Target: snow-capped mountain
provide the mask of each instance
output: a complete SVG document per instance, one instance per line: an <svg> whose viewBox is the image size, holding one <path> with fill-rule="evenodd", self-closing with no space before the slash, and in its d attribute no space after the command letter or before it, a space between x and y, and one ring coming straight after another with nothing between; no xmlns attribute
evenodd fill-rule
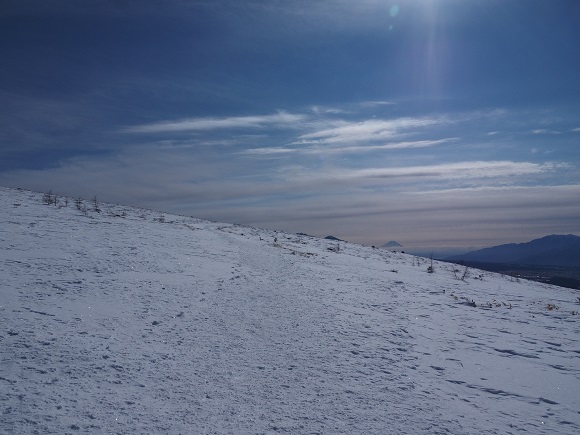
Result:
<svg viewBox="0 0 580 435"><path fill-rule="evenodd" d="M202 220L122 206L59 198L56 205L41 194L0 187L0 433L382 433L580 433L580 322L578 292L434 261L432 274L426 272L431 263L423 258L342 242L338 251L329 240Z"/></svg>

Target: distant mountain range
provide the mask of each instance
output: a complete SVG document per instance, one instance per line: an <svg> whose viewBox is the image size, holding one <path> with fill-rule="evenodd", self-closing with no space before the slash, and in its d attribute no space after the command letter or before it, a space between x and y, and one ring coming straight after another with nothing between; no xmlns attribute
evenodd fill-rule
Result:
<svg viewBox="0 0 580 435"><path fill-rule="evenodd" d="M461 261L495 263L502 263L544 266L575 267L580 267L580 237L572 234L566 235L550 235L524 243L511 243L473 251L465 254L453 256L445 260L456 262Z"/></svg>

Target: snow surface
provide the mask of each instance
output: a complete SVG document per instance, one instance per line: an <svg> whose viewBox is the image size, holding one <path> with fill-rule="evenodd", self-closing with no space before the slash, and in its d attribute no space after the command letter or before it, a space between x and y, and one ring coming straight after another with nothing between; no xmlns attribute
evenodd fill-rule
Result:
<svg viewBox="0 0 580 435"><path fill-rule="evenodd" d="M170 215L152 211L107 204L85 216L72 203L60 208L42 203L42 194L0 187L0 432L52 434L75 433L512 433L580 433L580 317L577 291L474 270L462 281L464 269L454 273L452 265L434 261L434 273L427 273L428 259L351 244Z"/></svg>

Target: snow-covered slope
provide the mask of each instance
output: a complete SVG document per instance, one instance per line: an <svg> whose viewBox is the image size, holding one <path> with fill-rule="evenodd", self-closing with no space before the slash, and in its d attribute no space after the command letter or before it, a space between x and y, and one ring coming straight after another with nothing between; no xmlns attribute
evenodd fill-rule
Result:
<svg viewBox="0 0 580 435"><path fill-rule="evenodd" d="M580 433L580 322L578 292L475 270L454 272L451 264L434 262L434 273L428 273L426 259L345 243L332 241L193 219L126 207L101 204L101 213L89 211L87 217L71 203L65 208L42 204L42 195L0 187L0 433L444 433Z"/></svg>

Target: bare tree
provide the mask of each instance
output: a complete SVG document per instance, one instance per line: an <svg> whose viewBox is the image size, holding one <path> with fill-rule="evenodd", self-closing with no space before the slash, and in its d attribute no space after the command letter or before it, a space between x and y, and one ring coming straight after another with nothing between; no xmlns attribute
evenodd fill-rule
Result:
<svg viewBox="0 0 580 435"><path fill-rule="evenodd" d="M458 275L457 274L459 271L459 269L458 269L454 267L453 266L452 272L453 270L454 277L457 281L458 280L460 279Z"/></svg>
<svg viewBox="0 0 580 435"><path fill-rule="evenodd" d="M465 266L465 268L463 274L461 278L462 281L465 281L470 275L469 271L468 266Z"/></svg>
<svg viewBox="0 0 580 435"><path fill-rule="evenodd" d="M100 213L101 211L99 207L99 203L96 194L92 199L93 209L95 212Z"/></svg>

